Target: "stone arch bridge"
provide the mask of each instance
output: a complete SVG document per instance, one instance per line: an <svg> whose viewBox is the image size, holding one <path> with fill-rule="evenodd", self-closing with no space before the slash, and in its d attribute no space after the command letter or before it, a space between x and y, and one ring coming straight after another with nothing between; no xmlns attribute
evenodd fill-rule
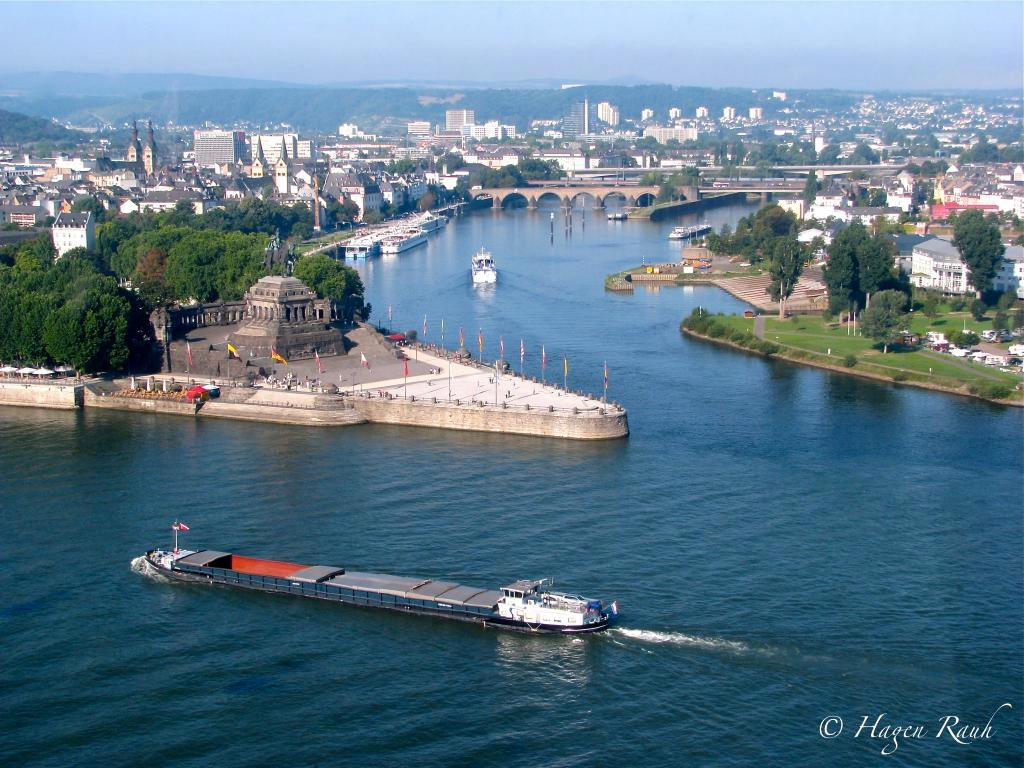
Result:
<svg viewBox="0 0 1024 768"><path fill-rule="evenodd" d="M654 186L620 185L568 184L562 183L557 185L542 185L520 188L482 188L474 190L473 194L476 199L491 197L495 208L520 207L536 208L542 206L553 206L573 208L602 208L607 207L628 208L652 205L660 189ZM693 195L687 194L689 200L699 200L699 194L693 189Z"/></svg>

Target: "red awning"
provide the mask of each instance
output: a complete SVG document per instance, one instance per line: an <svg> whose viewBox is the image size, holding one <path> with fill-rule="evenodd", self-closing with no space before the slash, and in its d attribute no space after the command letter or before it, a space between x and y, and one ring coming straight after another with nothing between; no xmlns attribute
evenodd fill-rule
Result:
<svg viewBox="0 0 1024 768"><path fill-rule="evenodd" d="M399 333L395 333L387 336L386 335L386 339L392 341L401 341L406 339L406 335Z"/></svg>

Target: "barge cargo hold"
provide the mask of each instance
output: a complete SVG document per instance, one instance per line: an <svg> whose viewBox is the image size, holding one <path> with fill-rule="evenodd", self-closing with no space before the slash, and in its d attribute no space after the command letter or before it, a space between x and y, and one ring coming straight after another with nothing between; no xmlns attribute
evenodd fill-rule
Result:
<svg viewBox="0 0 1024 768"><path fill-rule="evenodd" d="M471 622L484 626L538 633L576 634L603 631L617 614L617 604L606 606L601 601L545 590L546 580L518 581L496 590L467 586L447 581L352 571L337 566L309 565L248 557L214 550L175 550L154 549L146 553L144 561L163 576L183 581L220 584L267 592L322 599L358 606L380 608Z"/></svg>

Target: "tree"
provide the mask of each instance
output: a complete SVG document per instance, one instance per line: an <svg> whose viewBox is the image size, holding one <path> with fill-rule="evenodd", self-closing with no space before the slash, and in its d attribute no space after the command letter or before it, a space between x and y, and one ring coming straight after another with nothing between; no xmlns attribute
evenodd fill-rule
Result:
<svg viewBox="0 0 1024 768"><path fill-rule="evenodd" d="M993 317L992 324L992 328L997 331L1009 330L1009 315L1004 309L997 309Z"/></svg>
<svg viewBox="0 0 1024 768"><path fill-rule="evenodd" d="M802 271L804 259L804 253L798 241L792 237L779 237L774 240L767 266L771 281L767 290L770 294L773 300L779 301L779 315L780 319L785 317L785 302L791 294Z"/></svg>
<svg viewBox="0 0 1024 768"><path fill-rule="evenodd" d="M879 162L879 157L877 152L870 148L867 144L862 142L855 147L849 158L850 162L856 164L874 164Z"/></svg>
<svg viewBox="0 0 1024 768"><path fill-rule="evenodd" d="M85 195L75 199L71 207L72 212L89 212L93 214L93 219L96 225L102 224L106 219L107 211L99 201L94 197L90 195Z"/></svg>
<svg viewBox="0 0 1024 768"><path fill-rule="evenodd" d="M999 270L1005 248L1001 242L998 219L994 216L985 217L980 210L970 209L958 215L954 227L953 245L957 248L970 271L968 281L975 288L977 298L982 298L983 292L989 290L993 279Z"/></svg>
<svg viewBox="0 0 1024 768"><path fill-rule="evenodd" d="M301 280L319 295L330 300L335 307L336 312L351 320L355 313L363 314L364 287L361 278L356 270L341 263L323 254L316 254L303 257L295 264L293 275Z"/></svg>
<svg viewBox="0 0 1024 768"><path fill-rule="evenodd" d="M871 294L880 289L893 279L896 253L894 245L882 236L877 234L861 243L857 253L858 267L858 280L861 291L865 293L865 306L870 306Z"/></svg>
<svg viewBox="0 0 1024 768"><path fill-rule="evenodd" d="M565 174L557 161L546 161L535 158L522 158L518 164L518 170L524 179L529 180L552 180L562 178Z"/></svg>
<svg viewBox="0 0 1024 768"><path fill-rule="evenodd" d="M968 330L954 329L949 334L949 339L952 344L963 347L971 347L979 343L980 339L978 335L972 331Z"/></svg>
<svg viewBox="0 0 1024 768"><path fill-rule="evenodd" d="M984 301L980 298L973 301L970 306L970 311L974 319L979 322L983 320L988 309L988 307Z"/></svg>
<svg viewBox="0 0 1024 768"><path fill-rule="evenodd" d="M831 144L824 147L818 156L818 163L822 165L834 165L838 163L841 149L838 145Z"/></svg>
<svg viewBox="0 0 1024 768"><path fill-rule="evenodd" d="M883 344L883 354L887 353L889 345L895 341L906 326L907 322L905 311L907 303L907 296L903 292L892 290L884 290L876 294L871 306L862 313L861 320L861 329L865 335L878 341Z"/></svg>
<svg viewBox="0 0 1024 768"><path fill-rule="evenodd" d="M422 211L420 212L428 211L435 206L437 198L436 194L433 190L429 190L420 197L416 204L417 210Z"/></svg>
<svg viewBox="0 0 1024 768"><path fill-rule="evenodd" d="M883 188L874 188L869 190L866 203L870 207L884 207L887 203L887 191Z"/></svg>
<svg viewBox="0 0 1024 768"><path fill-rule="evenodd" d="M817 177L815 171L811 170L809 174L803 192L803 199L807 207L812 205L816 197L819 187Z"/></svg>
<svg viewBox="0 0 1024 768"><path fill-rule="evenodd" d="M742 141L736 140L731 145L729 149L730 160L732 165L741 165L746 155L746 150Z"/></svg>

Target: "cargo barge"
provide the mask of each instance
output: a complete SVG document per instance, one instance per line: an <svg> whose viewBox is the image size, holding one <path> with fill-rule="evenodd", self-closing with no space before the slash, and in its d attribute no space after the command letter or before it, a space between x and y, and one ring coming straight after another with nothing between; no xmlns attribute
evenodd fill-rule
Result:
<svg viewBox="0 0 1024 768"><path fill-rule="evenodd" d="M618 614L616 602L605 607L603 601L547 590L547 580L519 580L496 590L467 586L448 581L352 571L337 566L311 565L249 557L215 550L186 550L175 547L171 550L155 549L146 553L143 560L159 574L181 581L218 584L267 592L327 600L357 606L379 608L475 623L482 626L536 633L578 634L604 631ZM175 537L178 531L188 527L175 527Z"/></svg>

